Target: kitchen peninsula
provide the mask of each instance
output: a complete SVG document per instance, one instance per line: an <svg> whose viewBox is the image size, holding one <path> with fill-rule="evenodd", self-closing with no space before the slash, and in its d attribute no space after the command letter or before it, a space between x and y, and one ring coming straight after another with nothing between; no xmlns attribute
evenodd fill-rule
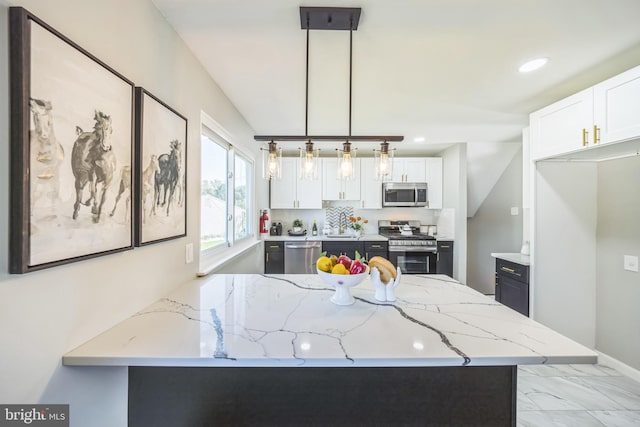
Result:
<svg viewBox="0 0 640 427"><path fill-rule="evenodd" d="M596 363L596 353L444 275L403 275L394 304L375 301L373 286L368 279L350 291L357 301L351 306L336 306L329 301L335 290L323 283L318 275L215 275L186 283L177 290L109 330L64 355L63 365L73 366L129 366L129 424L162 426L218 424L285 425L430 424L515 426L517 364Z"/></svg>

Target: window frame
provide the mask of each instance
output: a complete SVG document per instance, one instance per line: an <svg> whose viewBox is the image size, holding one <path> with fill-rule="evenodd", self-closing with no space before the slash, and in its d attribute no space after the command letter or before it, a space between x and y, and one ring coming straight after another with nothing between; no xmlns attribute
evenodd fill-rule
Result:
<svg viewBox="0 0 640 427"><path fill-rule="evenodd" d="M200 129L201 143L200 147L202 150L202 137L205 136L214 143L219 145L226 150L226 163L227 167L226 186L226 227L225 242L203 250L201 242L203 218L199 209L199 233L200 261L201 265L209 260L234 251L234 246L257 239L257 217L253 218L251 214L254 210L256 198L255 189L255 159L240 147L232 143L233 139L229 133L213 119L204 113L201 113L201 124ZM246 162L248 167L247 188L250 193L246 200L249 205L246 209L248 218L247 223L248 230L247 235L235 240L235 156L239 156ZM199 182L200 188L200 204L202 200L202 159L200 159L200 178Z"/></svg>

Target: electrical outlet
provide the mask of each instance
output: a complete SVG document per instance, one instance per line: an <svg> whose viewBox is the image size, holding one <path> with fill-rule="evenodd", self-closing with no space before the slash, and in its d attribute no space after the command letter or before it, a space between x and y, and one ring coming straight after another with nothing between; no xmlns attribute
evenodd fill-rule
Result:
<svg viewBox="0 0 640 427"><path fill-rule="evenodd" d="M193 243L187 243L185 247L185 263L188 264L193 262Z"/></svg>
<svg viewBox="0 0 640 427"><path fill-rule="evenodd" d="M520 215L519 214L519 208L517 207L511 207L511 215L514 216Z"/></svg>
<svg viewBox="0 0 640 427"><path fill-rule="evenodd" d="M639 265L638 256L624 255L624 269L629 271L638 272L639 270Z"/></svg>

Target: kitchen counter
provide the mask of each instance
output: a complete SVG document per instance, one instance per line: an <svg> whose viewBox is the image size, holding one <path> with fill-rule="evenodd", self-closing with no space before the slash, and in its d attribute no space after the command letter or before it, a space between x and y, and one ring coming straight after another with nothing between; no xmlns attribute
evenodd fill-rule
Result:
<svg viewBox="0 0 640 427"><path fill-rule="evenodd" d="M324 235L312 236L309 233L305 236L291 236L287 234L279 236L274 236L268 235L262 237L262 240L269 241L387 241L387 238L378 234L365 234L357 238L351 237L347 234L342 237L328 237Z"/></svg>
<svg viewBox="0 0 640 427"><path fill-rule="evenodd" d="M530 266L530 256L526 255L522 255L521 253L491 253L492 257L501 259L519 264L526 266Z"/></svg>
<svg viewBox="0 0 640 427"><path fill-rule="evenodd" d="M216 275L186 283L170 294L63 356L65 366L127 366L128 425L152 425L159 427L182 425L405 425L459 425L516 426L517 365L555 363L596 363L597 354L544 326L443 275L426 276L404 275L396 291L396 303L377 303L369 278L351 291L357 302L350 306L337 306L329 301L335 290L324 284L318 275Z"/></svg>
<svg viewBox="0 0 640 427"><path fill-rule="evenodd" d="M347 307L333 305L329 299L335 291L322 282L318 275L215 275L208 278L193 280L109 330L64 355L63 365L106 366L421 366L512 365L555 363L595 363L595 353L546 327L445 276L426 276L404 275L396 293L398 299L394 304L376 302L369 278L351 290L357 302Z"/></svg>

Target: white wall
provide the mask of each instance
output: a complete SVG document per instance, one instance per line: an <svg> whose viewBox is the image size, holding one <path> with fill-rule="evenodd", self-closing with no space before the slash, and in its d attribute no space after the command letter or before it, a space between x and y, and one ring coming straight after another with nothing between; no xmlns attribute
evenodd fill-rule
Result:
<svg viewBox="0 0 640 427"><path fill-rule="evenodd" d="M597 213L597 167L595 163L538 162L536 166L536 200L534 261L533 269L535 292L534 319L567 336L591 348L595 346L596 272L596 241L595 237Z"/></svg>
<svg viewBox="0 0 640 427"><path fill-rule="evenodd" d="M126 426L126 368L89 368L60 366L62 354L119 322L195 275L198 266L184 263L185 243L199 244L199 127L201 110L215 119L232 135L234 144L243 146L258 159L257 144L253 142L253 131L166 22L150 1L23 0L10 3L23 6L137 84L144 87L188 118L188 237L25 275L8 275L8 268L9 117L8 110L8 8L0 4L0 201L0 335L2 342L0 353L0 403L71 403L71 426ZM257 206L267 206L266 183L257 180Z"/></svg>
<svg viewBox="0 0 640 427"><path fill-rule="evenodd" d="M640 371L640 311L638 307L640 300L640 273L623 270L623 255L640 256L640 191L638 187L640 180L640 157L635 156L630 158L602 162L598 164L598 218L597 226L596 349Z"/></svg>
<svg viewBox="0 0 640 427"><path fill-rule="evenodd" d="M448 213L453 210L455 218L454 219L454 270L453 277L462 283L466 285L467 275L466 257L467 249L467 170L466 143L459 143L452 146L442 153L443 161L443 209Z"/></svg>
<svg viewBox="0 0 640 427"><path fill-rule="evenodd" d="M494 276L495 270L495 258L491 257L491 252L509 253L520 252L522 241L522 210L519 208L522 204L522 166L521 151L518 151L502 174L473 217L468 218L467 261L467 284L479 292L486 294L495 294ZM510 215L512 207L519 207L518 215Z"/></svg>

